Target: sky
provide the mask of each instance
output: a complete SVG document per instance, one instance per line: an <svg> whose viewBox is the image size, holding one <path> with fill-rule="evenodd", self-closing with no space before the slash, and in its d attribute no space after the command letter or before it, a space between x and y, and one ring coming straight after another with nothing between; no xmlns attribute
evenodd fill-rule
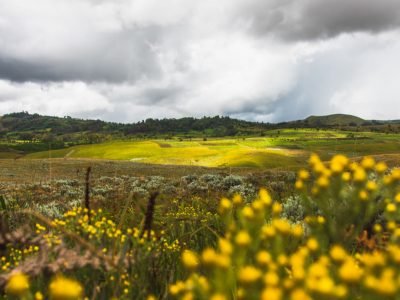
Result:
<svg viewBox="0 0 400 300"><path fill-rule="evenodd" d="M400 0L139 0L0 0L0 114L23 111L45 115L66 116L121 122L134 122L149 118L172 118L222 115L254 121L275 122L301 119L310 115L323 115L335 113L349 113L368 119L400 119Z"/></svg>

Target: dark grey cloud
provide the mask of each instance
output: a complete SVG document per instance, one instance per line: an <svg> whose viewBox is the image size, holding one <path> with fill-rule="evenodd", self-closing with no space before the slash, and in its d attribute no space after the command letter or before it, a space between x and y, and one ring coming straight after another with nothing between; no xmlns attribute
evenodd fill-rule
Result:
<svg viewBox="0 0 400 300"><path fill-rule="evenodd" d="M161 73L156 54L150 46L160 38L160 29L153 27L124 29L116 34L104 33L92 38L88 36L86 41L79 45L71 45L69 41L56 40L48 41L50 43L61 43L64 47L48 56L42 49L34 48L21 54L16 54L0 48L0 79L22 82L29 81L41 82L52 81L78 81L91 82L102 81L111 83L137 80L143 77L158 78ZM70 39L73 39L72 32Z"/></svg>
<svg viewBox="0 0 400 300"><path fill-rule="evenodd" d="M310 0L260 1L251 1L245 6L244 14L238 13L249 22L249 28L258 35L268 35L287 40L303 40L324 39L334 37L341 34L360 32L376 33L400 27L400 1L396 0Z"/></svg>

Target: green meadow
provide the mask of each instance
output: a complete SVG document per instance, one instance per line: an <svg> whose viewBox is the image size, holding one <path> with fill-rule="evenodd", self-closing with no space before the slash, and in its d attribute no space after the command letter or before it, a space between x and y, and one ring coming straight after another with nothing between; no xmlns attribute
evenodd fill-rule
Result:
<svg viewBox="0 0 400 300"><path fill-rule="evenodd" d="M28 155L24 158L75 158L121 160L144 163L171 165L187 165L211 167L225 167L288 168L302 166L311 153L318 153L324 160L339 152L350 157L369 155L394 155L397 157L400 146L399 134L388 134L365 132L354 132L331 130L303 129L286 129L282 130L267 131L261 137L236 137L199 139L184 140L176 139L132 140L121 140L98 144L82 145L58 150L39 152Z"/></svg>

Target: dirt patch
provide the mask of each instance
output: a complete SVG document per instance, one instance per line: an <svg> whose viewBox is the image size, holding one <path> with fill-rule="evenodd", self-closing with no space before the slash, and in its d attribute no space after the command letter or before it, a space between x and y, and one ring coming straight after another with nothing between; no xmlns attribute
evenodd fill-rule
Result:
<svg viewBox="0 0 400 300"><path fill-rule="evenodd" d="M172 147L171 144L165 143L156 142L156 144L158 144L160 148L171 148Z"/></svg>
<svg viewBox="0 0 400 300"><path fill-rule="evenodd" d="M200 145L209 146L233 146L237 145L236 143L232 142L224 142L220 143L210 142L204 142L199 144L202 144Z"/></svg>

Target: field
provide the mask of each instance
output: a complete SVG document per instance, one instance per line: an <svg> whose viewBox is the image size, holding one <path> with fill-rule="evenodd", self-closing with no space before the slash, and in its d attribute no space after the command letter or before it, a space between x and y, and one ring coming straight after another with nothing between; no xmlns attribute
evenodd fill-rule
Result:
<svg viewBox="0 0 400 300"><path fill-rule="evenodd" d="M333 155L339 153L352 157L368 155L393 154L391 159L397 159L400 146L399 134L365 133L309 129L286 129L282 130L267 132L265 137L241 138L200 139L184 140L154 140L132 141L116 141L100 144L77 146L60 150L40 152L30 154L25 158L86 158L93 159L126 160L134 162L157 164L214 167L241 167L264 168L295 168L304 165L304 161L314 152L320 155L323 159L327 159Z"/></svg>
<svg viewBox="0 0 400 300"><path fill-rule="evenodd" d="M69 299L73 300L92 299L289 299L400 299L400 230L400 150L399 135L310 129L287 129L267 132L259 137L232 138L129 140L76 146L65 149L33 153L20 158L0 159L0 299Z"/></svg>

